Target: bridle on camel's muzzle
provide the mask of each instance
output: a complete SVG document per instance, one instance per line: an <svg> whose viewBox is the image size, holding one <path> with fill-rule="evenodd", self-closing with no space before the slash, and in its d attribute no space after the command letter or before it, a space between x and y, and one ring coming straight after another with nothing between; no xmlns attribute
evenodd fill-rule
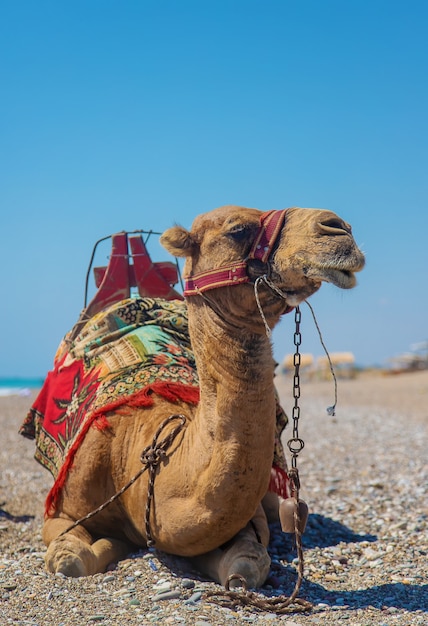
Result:
<svg viewBox="0 0 428 626"><path fill-rule="evenodd" d="M282 210L273 210L263 213L260 218L260 224L250 251L246 259L242 261L234 262L216 269L210 270L196 274L185 279L185 287L183 293L185 297L198 295L206 291L220 287L237 285L252 282L255 280L249 275L248 270L249 262L253 260L259 261L264 264L268 264L271 253L284 224L286 213L288 209Z"/></svg>

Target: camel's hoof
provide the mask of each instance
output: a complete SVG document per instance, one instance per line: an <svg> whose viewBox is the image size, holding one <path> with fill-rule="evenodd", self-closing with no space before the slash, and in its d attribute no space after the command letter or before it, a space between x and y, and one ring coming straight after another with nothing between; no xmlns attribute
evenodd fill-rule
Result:
<svg viewBox="0 0 428 626"><path fill-rule="evenodd" d="M86 575L86 569L82 561L74 555L69 555L67 556L63 556L56 564L54 573L60 573L68 577L74 577L72 578L82 577ZM50 564L48 567L49 571L52 571Z"/></svg>
<svg viewBox="0 0 428 626"><path fill-rule="evenodd" d="M222 581L222 584L229 587L229 589L234 589L246 585L247 588L258 588L263 584L269 572L270 566L270 559L264 564L251 558L242 557L234 561L229 570L226 579ZM245 581L244 585L241 579Z"/></svg>
<svg viewBox="0 0 428 626"><path fill-rule="evenodd" d="M258 588L262 586L269 574L271 561L266 549L260 544L248 541L245 541L225 552L220 565L220 576L221 584L231 589L243 586L241 578L245 580L246 588Z"/></svg>

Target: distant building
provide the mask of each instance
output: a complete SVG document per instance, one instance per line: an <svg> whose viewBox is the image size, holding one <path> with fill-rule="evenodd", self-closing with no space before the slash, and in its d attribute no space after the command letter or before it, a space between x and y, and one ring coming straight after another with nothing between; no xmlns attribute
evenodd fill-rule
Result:
<svg viewBox="0 0 428 626"><path fill-rule="evenodd" d="M355 359L353 352L337 352L330 354L330 361L333 366L335 373L338 378L354 378L356 374ZM323 379L328 378L331 374L330 363L327 356L320 356L317 360L317 377Z"/></svg>
<svg viewBox="0 0 428 626"><path fill-rule="evenodd" d="M303 379L312 380L318 379L323 380L328 379L331 374L330 363L326 355L315 358L311 353L304 353L300 355L300 374ZM350 352L336 352L329 355L336 375L340 378L352 378L356 375L355 360L354 355ZM281 367L281 373L288 374L294 374L294 354L287 354L284 358Z"/></svg>

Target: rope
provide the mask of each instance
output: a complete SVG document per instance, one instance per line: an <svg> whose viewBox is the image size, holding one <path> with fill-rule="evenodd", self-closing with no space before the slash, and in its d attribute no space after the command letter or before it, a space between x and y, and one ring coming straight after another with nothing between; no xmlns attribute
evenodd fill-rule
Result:
<svg viewBox="0 0 428 626"><path fill-rule="evenodd" d="M147 543L148 546L153 546L154 542L150 527L150 517L151 507L154 491L154 481L157 467L166 456L167 450L184 426L186 421L185 415L180 414L173 414L164 420L158 428L153 438L151 446L147 446L143 451L140 458L143 466L124 486L105 502L91 512L77 520L57 536L60 537L64 535L102 511L122 495L125 491L131 487L142 474L148 469L149 475L148 493L145 511L145 523ZM180 420L179 425L174 428L164 439L158 442L158 440L165 426L173 420Z"/></svg>
<svg viewBox="0 0 428 626"><path fill-rule="evenodd" d="M332 361L330 355L326 346L323 339L321 331L316 318L314 310L310 304L307 300L305 301L311 312L315 326L319 336L320 342L328 359L330 371L334 380L334 404L326 408L328 415L335 416L336 407L337 403L338 395L337 380Z"/></svg>

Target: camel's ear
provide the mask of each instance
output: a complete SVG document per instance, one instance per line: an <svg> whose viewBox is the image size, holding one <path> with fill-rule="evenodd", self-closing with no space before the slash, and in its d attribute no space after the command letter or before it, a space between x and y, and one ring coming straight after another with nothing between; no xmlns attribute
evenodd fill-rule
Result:
<svg viewBox="0 0 428 626"><path fill-rule="evenodd" d="M195 249L196 244L190 232L179 226L175 226L165 231L160 238L160 242L163 247L174 256L179 257L184 257L191 256Z"/></svg>

